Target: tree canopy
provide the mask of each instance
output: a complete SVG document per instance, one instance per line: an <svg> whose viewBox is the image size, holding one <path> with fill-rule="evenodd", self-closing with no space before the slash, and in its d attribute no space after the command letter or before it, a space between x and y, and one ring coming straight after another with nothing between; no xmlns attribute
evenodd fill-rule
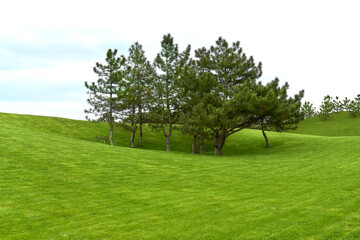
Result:
<svg viewBox="0 0 360 240"><path fill-rule="evenodd" d="M117 57L117 50L108 49L105 60L106 64L97 63L93 70L99 77L97 81L91 83L85 82L85 86L88 90L89 98L87 101L92 107L84 111L90 121L93 116L95 121L104 121L109 123L110 129L110 144L113 145L113 130L114 124L119 117L122 110L121 103L117 97L117 93L123 90L124 84L123 80L124 74L125 60L126 60L124 56Z"/></svg>
<svg viewBox="0 0 360 240"><path fill-rule="evenodd" d="M268 147L269 141L264 130L274 129L278 131L294 127L305 115L301 110L301 100L305 91L300 91L292 97L288 96L289 83L280 86L280 82L277 78L266 84L258 81L262 74L262 62L256 63L253 57L245 54L238 41L231 44L221 37L217 39L214 45L208 48L202 47L194 51L194 57L191 57L191 48L189 44L182 53L171 35L166 34L161 42L161 49L152 64L147 60L141 45L137 42L130 47L128 57L115 58L117 51L109 50L106 61L107 65L96 64L94 70L101 77L97 84L84 84L91 90L89 103L95 108L89 112L102 114L98 120L108 120L110 125L110 141L112 142L112 126L115 121L115 113L119 113L123 117L121 121L131 133L131 146L134 147L134 138L138 125L140 126L140 146L142 142L142 125L145 120L150 126L163 132L166 142L166 149L170 151L170 139L175 123L181 128L183 133L193 135L193 153L195 153L196 138L201 137L201 153L204 139L214 139L214 155L221 155L227 137L243 129L256 125L261 126Z"/></svg>

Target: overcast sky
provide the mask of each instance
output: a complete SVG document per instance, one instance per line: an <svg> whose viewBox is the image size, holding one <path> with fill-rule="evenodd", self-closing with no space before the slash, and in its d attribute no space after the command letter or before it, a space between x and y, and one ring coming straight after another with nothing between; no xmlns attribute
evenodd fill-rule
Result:
<svg viewBox="0 0 360 240"><path fill-rule="evenodd" d="M122 55L127 55L129 46L136 41L142 44L148 58L152 61L159 49L163 34L171 33L182 51L188 43L192 45L193 50L203 46L210 47L220 35L230 42L239 40L244 52L263 63L263 76L261 80L266 82L278 77L283 84L286 80L290 85L290 93L293 94L304 88L305 94L304 99L319 105L324 95L354 98L360 91L360 33L359 29L360 17L360 2L355 0L330 1L314 0L291 1L287 0L209 1L186 0L178 1L112 1L108 0L96 1L64 0L60 1L20 0L2 1L0 12L0 112L20 113L81 119L86 119L83 110L88 108L86 101L87 97L84 81L96 81L98 77L91 71L97 61L102 62L108 48L116 48Z"/></svg>

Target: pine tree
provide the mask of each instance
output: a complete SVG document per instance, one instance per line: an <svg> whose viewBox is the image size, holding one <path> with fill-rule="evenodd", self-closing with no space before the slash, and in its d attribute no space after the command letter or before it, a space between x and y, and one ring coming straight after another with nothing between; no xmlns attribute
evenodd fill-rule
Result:
<svg viewBox="0 0 360 240"><path fill-rule="evenodd" d="M143 138L143 133L142 129L143 125L143 111L147 108L147 104L149 97L150 92L151 82L153 78L153 69L149 62L146 58L142 45L137 42L130 47L127 62L126 86L124 94L124 98L126 102L125 107L127 109L125 122L130 123L130 126L126 125L122 125L131 132L131 147L134 148L135 146L134 140L137 129L139 123L139 128L140 146L142 146Z"/></svg>
<svg viewBox="0 0 360 240"><path fill-rule="evenodd" d="M305 119L308 118L315 116L316 112L316 109L313 105L313 104L308 101L305 101L304 105L302 105L301 110L301 111L303 114Z"/></svg>
<svg viewBox="0 0 360 240"><path fill-rule="evenodd" d="M351 101L351 100L346 97L345 98L342 103L343 110L348 111L349 111L349 105Z"/></svg>
<svg viewBox="0 0 360 240"><path fill-rule="evenodd" d="M350 102L349 107L348 105L349 113L352 117L355 117L360 114L360 94L358 94L356 98Z"/></svg>
<svg viewBox="0 0 360 240"><path fill-rule="evenodd" d="M178 45L174 43L173 37L169 34L163 36L161 44L161 51L154 60L154 64L158 71L154 85L153 92L153 100L151 108L151 115L152 121L150 126L154 128L161 128L166 139L167 152L171 150L170 145L170 140L173 130L173 125L175 122L178 114L179 106L179 94L178 83L180 76L182 67L188 62L190 53L190 44L183 53L179 53Z"/></svg>
<svg viewBox="0 0 360 240"><path fill-rule="evenodd" d="M210 134L202 119L206 117L203 106L207 104L205 95L212 90L207 78L211 77L211 75L205 67L202 61L193 61L193 60L183 68L179 85L180 89L181 107L180 119L179 121L182 126L181 130L185 134L190 134L193 138L192 149L192 153L195 154L196 141L200 136L200 153L203 153L204 139L209 138ZM205 49L200 49L194 52L196 56L204 55L202 59L204 61L206 53Z"/></svg>
<svg viewBox="0 0 360 240"><path fill-rule="evenodd" d="M272 81L264 86L263 87L261 83L257 84L259 89L256 98L254 97L252 101L257 101L257 103L253 105L256 106L254 114L260 117L259 123L261 127L263 135L265 139L267 147L270 147L270 143L265 131L270 129L278 131L282 131L290 129L295 129L297 123L303 119L304 115L301 111L301 100L304 95L304 90L301 91L293 97L288 97L287 91L290 85L286 82L283 86L279 87L279 81L276 77L276 79Z"/></svg>
<svg viewBox="0 0 360 240"><path fill-rule="evenodd" d="M261 76L261 63L256 65L252 57L248 58L243 52L239 42L235 42L230 47L226 40L220 37L216 42L216 46L211 46L209 50L204 49L199 49L195 61L203 63L203 71L207 73L204 78L197 78L202 80L209 91L204 94L203 99L194 107L198 112L197 114L201 120L201 124L211 131L214 141L214 155L221 155L222 147L224 146L226 138L232 134L252 125L258 121L258 117L252 114L253 108L250 101L252 95L256 93L256 79Z"/></svg>
<svg viewBox="0 0 360 240"><path fill-rule="evenodd" d="M104 121L108 122L110 129L110 137L109 135L110 144L113 145L113 130L115 121L119 118L119 114L121 110L117 95L117 92L120 91L123 85L123 74L125 62L125 58L123 56L117 57L117 49L113 50L109 49L106 56L106 64L102 64L97 62L95 67L93 69L96 74L98 74L99 78L96 82L90 82L92 83L85 82L85 86L88 90L89 98L87 101L92 107L84 112L88 114L86 117L90 121L93 115L96 119L93 121Z"/></svg>
<svg viewBox="0 0 360 240"><path fill-rule="evenodd" d="M204 129L201 124L201 121L199 121L199 116L195 113L197 113L196 108L193 106L199 103L198 102L201 98L198 94L199 90L200 90L197 79L198 77L193 60L189 65L186 65L182 71L181 75L181 79L179 82L179 98L181 99L179 119L179 123L182 125L181 130L183 134L189 134L193 136L192 149L192 153L195 154L196 149L196 141L197 137Z"/></svg>
<svg viewBox="0 0 360 240"><path fill-rule="evenodd" d="M325 96L320 106L319 118L325 121L332 117L332 113L334 109L334 105L332 99L333 98L328 95L326 96Z"/></svg>
<svg viewBox="0 0 360 240"><path fill-rule="evenodd" d="M341 101L340 101L338 96L337 95L333 101L334 109L335 112L341 112L343 109L343 105Z"/></svg>
<svg viewBox="0 0 360 240"><path fill-rule="evenodd" d="M192 117L198 118L195 125L210 131L214 139L214 155L221 155L222 148L228 136L258 123L262 124L263 128L271 127L281 130L292 126L303 118L300 110L301 102L304 92L301 91L292 98L287 96L288 83L280 88L278 78L265 86L256 80L262 75L261 67L261 63L255 64L254 59L246 56L243 52L239 42L235 42L230 47L226 40L220 37L216 42L216 46L211 46L209 50L204 49L199 49L194 56L197 63L201 63L202 68L198 68L197 71L206 73L203 78L199 77L194 77L194 81L201 83L206 86L206 90L202 93L198 90L197 94L199 98L196 105L192 107ZM269 143L264 131L263 132L268 145ZM201 76L198 72L196 76Z"/></svg>

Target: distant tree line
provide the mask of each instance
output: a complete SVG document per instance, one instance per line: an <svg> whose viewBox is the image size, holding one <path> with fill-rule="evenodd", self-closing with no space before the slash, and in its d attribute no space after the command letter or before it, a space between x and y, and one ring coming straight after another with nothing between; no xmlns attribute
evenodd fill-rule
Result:
<svg viewBox="0 0 360 240"><path fill-rule="evenodd" d="M350 116L355 117L360 116L360 93L354 99L350 99L346 97L341 101L338 96L334 98L329 95L324 96L323 101L322 101L318 112L313 104L307 101L302 105L301 109L302 115L303 113L304 118L309 118L318 115L320 119L326 121L333 117L333 113L338 112L345 111L349 112Z"/></svg>
<svg viewBox="0 0 360 240"><path fill-rule="evenodd" d="M92 107L86 111L88 120L109 122L110 131L109 143L113 146L113 130L115 125L120 125L131 133L130 144L134 148L135 134L139 129L139 144L142 145L143 135L142 127L145 122L152 128L159 130L163 133L165 139L167 152L171 150L170 140L174 129L174 124L181 127L182 132L193 137L192 151L195 153L196 140L200 138L200 152L202 152L204 139L212 139L214 143L214 155L221 155L227 137L243 129L255 126L261 128L268 147L269 142L264 130L274 129L279 131L293 127L304 117L301 108L301 100L304 94L303 90L289 98L287 91L290 85L286 83L281 87L277 78L266 84L258 81L262 74L262 63L255 63L253 56L247 57L240 46L240 42L229 43L224 39L219 37L215 44L209 48L202 47L194 51L195 56L191 57L191 45L180 51L171 34L163 35L160 51L152 63L147 60L142 45L136 42L129 49L128 57L122 56L117 56L117 50L108 49L104 65L97 62L93 70L99 77L96 82L85 83L89 96L88 102Z"/></svg>

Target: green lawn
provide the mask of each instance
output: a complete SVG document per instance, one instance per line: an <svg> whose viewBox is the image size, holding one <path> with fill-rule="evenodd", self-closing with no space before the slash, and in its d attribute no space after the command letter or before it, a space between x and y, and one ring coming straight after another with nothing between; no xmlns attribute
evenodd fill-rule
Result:
<svg viewBox="0 0 360 240"><path fill-rule="evenodd" d="M18 128L27 129L37 133L43 133L70 138L75 139L90 141L94 142L96 136L109 136L109 128L107 123L98 123L60 118L16 114L0 113L0 124L7 125ZM163 150L166 149L165 139L163 133L158 131L152 131L149 127L144 127L144 134L143 149ZM184 135L177 131L175 131L171 140L171 148L176 151L191 152L191 147L192 139L190 136ZM114 128L114 144L118 146L130 147L130 133L120 128ZM208 152L213 152L212 143L208 142L205 147ZM139 141L138 137L136 137L135 142L136 147L139 147L138 143ZM105 144L109 144L108 140Z"/></svg>
<svg viewBox="0 0 360 240"><path fill-rule="evenodd" d="M316 116L305 120L299 123L298 129L289 132L299 133L304 134L324 136L360 136L360 118L359 116L355 118L350 116L349 112L341 112L339 113L334 113L332 118L326 121L321 120Z"/></svg>
<svg viewBox="0 0 360 240"><path fill-rule="evenodd" d="M128 149L129 133L117 131L115 147L93 142L94 136L107 133L107 125L73 120L0 113L0 239L360 239L360 137L355 136L339 137L329 137L284 133L269 133L272 148L266 148L260 131L254 130L245 130L229 138L224 148L224 155L220 157L212 156L211 142L207 143L206 155L191 155L191 138L176 133L172 139L174 152L158 151L164 147L161 134L146 129L144 149Z"/></svg>

